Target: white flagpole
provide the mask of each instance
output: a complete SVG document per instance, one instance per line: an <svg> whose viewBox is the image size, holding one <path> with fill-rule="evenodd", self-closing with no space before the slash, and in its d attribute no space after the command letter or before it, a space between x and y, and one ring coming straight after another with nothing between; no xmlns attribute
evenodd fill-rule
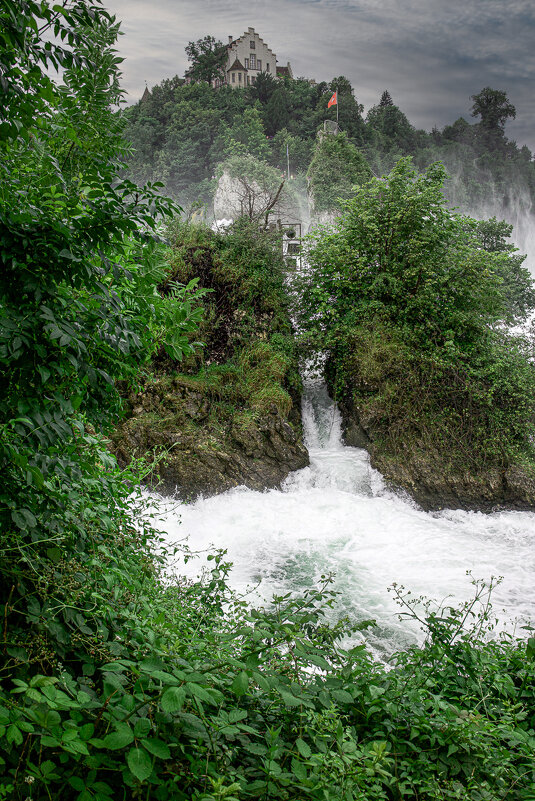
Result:
<svg viewBox="0 0 535 801"><path fill-rule="evenodd" d="M289 157L289 153L288 142L286 147L287 153L287 176L288 182L290 179L290 168Z"/></svg>

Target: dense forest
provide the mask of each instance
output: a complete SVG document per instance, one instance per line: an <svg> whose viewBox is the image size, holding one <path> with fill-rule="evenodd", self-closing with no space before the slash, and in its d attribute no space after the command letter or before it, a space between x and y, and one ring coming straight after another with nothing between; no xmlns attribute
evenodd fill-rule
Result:
<svg viewBox="0 0 535 801"><path fill-rule="evenodd" d="M185 544L166 548L156 526L152 503L140 490L150 468L142 457L120 469L109 444L132 394L144 394L157 377L169 387L180 371L213 390L219 404L248 404L260 413L273 405L288 413L298 386L279 241L243 220L225 235L191 228L157 186L140 186L123 175L131 152L124 130L135 140L134 172L143 179L164 178L174 195L190 189L196 199L222 153L240 155L256 130L257 157L279 166L287 137L301 149L299 168L307 169L324 90L301 81L268 88L264 98L170 81L124 117L115 110L121 96L116 22L98 3L0 0L0 49L3 70L0 98L0 363L2 367L0 443L0 800L104 801L135 798L151 801L237 801L255 799L338 801L462 801L534 801L535 639L493 634L492 583L474 581L474 597L458 607L415 601L400 587L392 588L402 609L425 630L425 644L395 655L388 666L373 660L363 643L350 639L374 622L328 618L337 598L329 575L300 595L279 596L264 608L254 608L230 590L224 552L210 553L202 580L180 579L180 562L193 556ZM502 455L525 454L533 371L523 353L491 355L500 348L499 324L525 313L533 298L497 224L485 231L444 209L438 167L419 177L403 159L385 184L401 217L406 200L415 212L399 235L386 275L370 275L337 302L341 327L332 332L339 338L378 319L409 346L427 339L416 310L429 311L430 359L487 371L484 398L476 397L491 417L495 386L520 400L517 409L495 409L496 427L514 425L511 437L494 429L490 444ZM430 145L462 153L492 155L492 176L520 169L528 183L532 172L526 156L502 137L503 117L472 127L474 141ZM371 147L367 132L377 130L369 159L394 159L385 119L405 119L384 97L375 122L365 120L351 93L340 88L340 112L351 146ZM347 202L345 247L366 267L376 264L377 253L350 216L375 207L381 217L377 186L357 159L362 185ZM313 263L323 293L344 259L323 261L329 240L319 240ZM403 303L398 267L414 247L414 304ZM318 114L307 129L293 124L291 103L301 94ZM467 286L495 242L482 287ZM447 281L456 302L443 310L436 292ZM322 316L317 331L304 303L310 337L324 335ZM235 322L232 339L217 327L231 317ZM505 374L512 358L516 369L508 385ZM168 561L178 564L178 575L170 579ZM219 354L210 365L202 347ZM396 303L385 303L386 291L396 294ZM426 207L438 214L435 229Z"/></svg>
<svg viewBox="0 0 535 801"><path fill-rule="evenodd" d="M336 119L335 106L327 110L328 101L334 90L338 92L339 125L350 143L356 147L376 177L388 172L401 156L411 156L419 170L441 160L450 176L445 186L446 197L463 211L478 217L504 216L514 223L524 214L531 214L535 195L535 166L529 149L508 139L505 134L505 123L517 113L504 92L487 88L467 100L467 115L473 118L472 123L462 117L440 130L426 131L416 129L385 89L377 104L365 113L356 89L343 75L328 82L316 83L303 78L274 79L271 74L261 73L255 84L240 91L225 86L215 91L203 80L187 84L177 76L151 88L150 95L126 110L127 136L133 146L127 169L134 179L141 182L159 180L164 182L166 192L178 200L188 209L198 200L210 204L215 190L214 181L218 164L233 156L247 153L286 173L288 153L291 174L306 174L312 160L316 135L325 119Z"/></svg>

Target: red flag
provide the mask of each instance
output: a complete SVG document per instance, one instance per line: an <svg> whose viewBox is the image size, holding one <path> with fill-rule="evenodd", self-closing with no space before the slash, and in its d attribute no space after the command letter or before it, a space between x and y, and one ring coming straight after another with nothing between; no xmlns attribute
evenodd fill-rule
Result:
<svg viewBox="0 0 535 801"><path fill-rule="evenodd" d="M330 99L328 103L328 108L329 108L333 105L337 105L337 91L335 91Z"/></svg>

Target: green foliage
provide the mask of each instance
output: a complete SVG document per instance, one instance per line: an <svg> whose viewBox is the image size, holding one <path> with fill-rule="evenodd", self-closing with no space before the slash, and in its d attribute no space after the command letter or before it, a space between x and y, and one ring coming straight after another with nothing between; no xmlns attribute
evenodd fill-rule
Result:
<svg viewBox="0 0 535 801"><path fill-rule="evenodd" d="M535 288L528 271L522 266L526 257L519 254L514 245L505 241L511 237L513 226L502 220L498 220L494 217L490 219L478 221L476 225L476 234L481 245L487 252L504 254L505 258L496 261L491 268L501 282L500 290L506 305L505 320L510 323L527 318L529 311L535 307Z"/></svg>
<svg viewBox="0 0 535 801"><path fill-rule="evenodd" d="M383 102L383 96L379 105L372 107L368 112L366 120L372 131L377 134L376 143L380 143L380 147L386 150L395 150L405 154L414 152L418 142L417 132L400 109L394 105L390 98L390 102Z"/></svg>
<svg viewBox="0 0 535 801"><path fill-rule="evenodd" d="M85 537L93 512L85 511L90 497L98 497L93 472L110 461L87 424L99 428L115 416L120 406L114 382L133 376L152 353L160 313L172 317L176 327L167 344L176 354L193 352L188 337L199 317L191 301L194 286L179 291L179 308L173 311L157 295L154 282L154 246L145 232L155 228L157 214L169 214L172 207L151 188L142 190L118 178L123 147L120 122L109 106L119 98L116 79L118 61L110 45L118 31L113 19L82 2L73 16L47 4L27 4L20 22L26 26L27 40L17 51L15 43L5 81L17 81L20 71L31 71L47 90L46 116L39 116L40 100L29 88L8 120L14 119L34 101L37 113L20 134L18 125L6 129L9 135L2 140L0 231L2 274L0 281L0 359L5 378L0 389L2 439L0 447L0 521L5 532L19 533L29 545L34 538L43 543L36 552L56 547L74 547L71 526L79 526L78 537ZM66 69L62 88L50 83L43 66L56 48L40 43L38 28L65 30L65 40L76 43L78 67ZM64 515L67 507L71 520L66 527Z"/></svg>
<svg viewBox="0 0 535 801"><path fill-rule="evenodd" d="M191 63L188 73L189 79L194 82L199 81L203 81L209 84L213 81L224 77L224 69L227 53L227 48L221 42L216 40L213 36L208 35L196 41L189 42L185 49L188 59Z"/></svg>
<svg viewBox="0 0 535 801"><path fill-rule="evenodd" d="M326 119L334 119L336 108L326 109L333 91L338 91L339 123L349 142L359 148L376 176L388 173L400 157L411 154L420 170L437 161L443 161L453 178L444 189L451 204L476 217L485 217L522 204L529 215L535 195L535 166L528 148L519 148L505 137L504 126L513 108L502 91L487 89L473 96L474 106L483 116L480 123L472 124L461 118L441 131L435 129L430 133L415 129L386 91L377 105L369 109L366 121L362 118L363 108L355 97L350 83L343 75L327 83L312 84L303 78L278 80L263 72L254 84L239 91L226 86L213 90L206 82L188 85L176 78L153 88L150 96L127 111L128 133L135 149L128 161L128 173L137 181L162 180L171 195L188 204L196 200L208 201L215 191L211 180L224 154L251 152L282 170L286 170L286 142L289 143L291 171L307 172L313 154L317 131ZM243 123L245 111L256 110L261 116Z"/></svg>
<svg viewBox="0 0 535 801"><path fill-rule="evenodd" d="M269 151L260 113L256 107L244 109L242 117L234 120L233 124L222 132L223 153L228 156L239 155L250 155L257 159L267 158Z"/></svg>
<svg viewBox="0 0 535 801"><path fill-rule="evenodd" d="M503 638L486 643L489 607L479 586L475 601L484 600L475 627L462 626L477 611L473 602L460 609L416 611L431 636L423 648L401 655L391 671L372 661L362 644L344 649L341 643L368 624L326 623L336 599L328 577L301 597L277 597L267 609L252 609L229 591L224 554L209 555L211 567L199 583L173 579L162 572L163 559L192 558L186 547L165 552L140 487L143 464L120 472L96 429L113 418L119 407L115 381L132 377L159 345L194 359L192 339L198 319L191 280L213 293L199 296L206 306L234 290L239 311L269 316L269 339L244 343L240 357L252 393L259 392L266 374L280 381L292 348L280 264L269 238L240 222L227 238L173 224L174 260L162 278L162 252L148 237L157 213L172 211L153 188L145 192L118 178L123 152L119 118L109 110L116 93L117 59L110 48L117 31L101 7L80 2L64 7L28 1L14 9L3 0L0 34L7 43L5 82L15 102L2 110L0 236L2 243L1 313L2 433L0 449L0 617L2 621L0 680L0 798L12 801L102 801L139 797L151 801L234 801L246 798L391 801L398 798L532 801L535 644ZM65 87L56 87L44 69L55 61L66 68ZM51 30L66 45L43 44L39 33ZM237 326L245 338L248 322ZM400 589L399 602L411 607Z"/></svg>
<svg viewBox="0 0 535 801"><path fill-rule="evenodd" d="M341 208L343 202L353 195L354 188L371 178L371 171L365 159L355 146L351 144L345 134L337 135L320 135L317 141L308 173L309 189L313 202L315 211L334 211Z"/></svg>
<svg viewBox="0 0 535 801"><path fill-rule="evenodd" d="M505 144L504 128L507 118L516 118L516 109L509 101L505 92L487 87L476 95L470 97L474 101L471 111L473 117L482 117L479 125L482 137L487 147L491 150L503 148Z"/></svg>
<svg viewBox="0 0 535 801"><path fill-rule="evenodd" d="M58 665L51 676L38 664L22 661L20 650L4 666L0 696L0 746L3 761L3 797L24 798L30 785L34 801L47 798L110 799L126 792L149 799L303 798L387 801L399 798L487 800L506 793L515 801L532 799L535 697L534 642L523 643L507 637L484 641L493 624L486 585L476 584L474 599L458 608L411 602L401 588L393 588L404 611L421 622L428 635L425 645L396 656L390 669L372 660L363 645L341 646L341 639L370 624L327 623L325 615L336 598L327 579L300 597L278 597L265 609L250 609L227 589L228 566L217 553L203 583L161 582L156 573L138 574L140 556L147 558L151 542L148 521L144 516L143 538L108 540L106 550L95 549L88 590L101 596L92 618L100 624L98 635L88 632L85 658ZM10 616L9 639L18 632ZM68 605L72 588L62 583ZM113 584L104 580L113 570Z"/></svg>
<svg viewBox="0 0 535 801"><path fill-rule="evenodd" d="M220 233L176 222L171 225L168 232L172 243L167 281L162 284L162 292L166 295L168 284L177 281L182 285L194 280L208 293L203 299L204 318L198 331L206 346L184 363L189 375L198 375L200 390L221 398L232 408L248 407L260 413L267 411L272 402L285 418L293 405L288 390L293 392L300 384L288 310L289 303L284 286L285 265L282 258L279 239L271 233L259 231L254 224L241 220L229 229ZM228 416L220 409L215 412L219 420Z"/></svg>
<svg viewBox="0 0 535 801"><path fill-rule="evenodd" d="M533 459L533 398L535 394L535 372L529 358L529 345L520 338L507 335L499 325L505 320L522 319L534 302L532 279L504 238L511 230L494 220L484 224L449 212L441 190L446 171L437 163L420 176L406 159L400 160L388 178L376 179L357 189L353 198L344 203L344 211L334 230L321 233L313 241L310 254L311 274L302 278L299 300L300 327L313 348L326 350L330 354L329 371L338 396L355 405L384 449L397 453L411 442L416 448L446 452L450 461L479 470L488 463L506 466L512 460Z"/></svg>

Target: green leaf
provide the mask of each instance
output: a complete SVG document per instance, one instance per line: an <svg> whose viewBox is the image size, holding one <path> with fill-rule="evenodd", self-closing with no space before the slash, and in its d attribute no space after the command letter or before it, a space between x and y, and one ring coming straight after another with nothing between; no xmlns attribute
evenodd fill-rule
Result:
<svg viewBox="0 0 535 801"><path fill-rule="evenodd" d="M232 683L231 688L235 695L239 697L245 694L248 688L249 682L249 677L246 671L242 671L236 675Z"/></svg>
<svg viewBox="0 0 535 801"><path fill-rule="evenodd" d="M118 723L116 731L109 733L102 740L102 747L111 750L119 750L131 744L134 740L134 735L132 730L126 723L122 724Z"/></svg>
<svg viewBox="0 0 535 801"><path fill-rule="evenodd" d="M18 510L14 510L11 514L13 521L20 529L25 530L33 528L37 525L37 521L35 517L32 512L26 508L23 508Z"/></svg>
<svg viewBox="0 0 535 801"><path fill-rule="evenodd" d="M189 682L185 685L191 694L200 700L215 706L217 703L214 697L204 688L197 684L193 682Z"/></svg>
<svg viewBox="0 0 535 801"><path fill-rule="evenodd" d="M354 700L353 696L348 692L344 690L332 690L332 697L336 700L341 703L348 704L353 704Z"/></svg>
<svg viewBox="0 0 535 801"><path fill-rule="evenodd" d="M169 687L164 692L160 701L162 709L166 712L172 714L180 711L183 707L186 695L185 689L182 687Z"/></svg>
<svg viewBox="0 0 535 801"><path fill-rule="evenodd" d="M147 752L140 748L137 747L130 750L127 756L127 763L130 770L137 779L142 782L146 780L152 773L152 761Z"/></svg>
<svg viewBox="0 0 535 801"><path fill-rule="evenodd" d="M156 738L149 738L141 741L141 743L150 753L159 758L164 759L169 759L171 755L169 748L167 744L161 740Z"/></svg>
<svg viewBox="0 0 535 801"><path fill-rule="evenodd" d="M307 759L311 756L312 752L308 744L300 738L298 738L295 743L300 754L306 759Z"/></svg>
<svg viewBox="0 0 535 801"><path fill-rule="evenodd" d="M146 737L150 731L152 727L151 721L147 718L140 718L136 720L134 727L134 734L136 738L142 737Z"/></svg>
<svg viewBox="0 0 535 801"><path fill-rule="evenodd" d="M304 781L307 777L307 771L305 765L296 758L292 757L291 764L292 771L299 781Z"/></svg>
<svg viewBox="0 0 535 801"><path fill-rule="evenodd" d="M281 696L285 706L289 708L293 707L297 707L302 705L302 701L289 693L282 690L279 690Z"/></svg>
<svg viewBox="0 0 535 801"><path fill-rule="evenodd" d="M46 552L48 559L55 564L59 563L62 557L62 551L58 548L48 548Z"/></svg>

